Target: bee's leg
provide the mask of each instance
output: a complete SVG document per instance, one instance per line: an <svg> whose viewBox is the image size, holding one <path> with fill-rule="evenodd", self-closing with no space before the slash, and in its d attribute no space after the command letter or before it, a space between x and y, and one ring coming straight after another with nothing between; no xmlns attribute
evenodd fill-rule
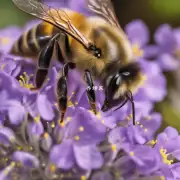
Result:
<svg viewBox="0 0 180 180"><path fill-rule="evenodd" d="M61 35L58 42L56 39L55 45L56 47L55 46L56 50L56 55L58 59L59 62L65 64L66 62L70 62L72 59L71 49L70 49L68 37L65 33L61 32Z"/></svg>
<svg viewBox="0 0 180 180"><path fill-rule="evenodd" d="M75 67L75 63L69 62L67 63L63 66L62 75L59 79L57 83L57 90L58 102L58 106L61 113L61 117L60 120L62 124L64 117L67 107L67 84L68 70L70 69L74 69Z"/></svg>
<svg viewBox="0 0 180 180"><path fill-rule="evenodd" d="M52 58L54 47L55 42L58 37L59 39L60 34L56 34L56 35L52 37L52 38L48 43L42 50L40 53L38 61L38 68L36 73L35 82L36 87L32 89L37 89L41 88L41 87L43 84L48 74L48 69L50 65L50 62Z"/></svg>
<svg viewBox="0 0 180 180"><path fill-rule="evenodd" d="M131 102L132 108L132 115L133 121L133 125L135 125L135 106L132 93L131 91L128 91L126 94L127 99Z"/></svg>
<svg viewBox="0 0 180 180"><path fill-rule="evenodd" d="M89 103L91 107L91 108L96 115L97 113L96 106L96 102L95 89L94 91L93 86L94 86L91 74L89 70L85 70L85 79L86 83L88 86L86 90L87 95L89 102Z"/></svg>

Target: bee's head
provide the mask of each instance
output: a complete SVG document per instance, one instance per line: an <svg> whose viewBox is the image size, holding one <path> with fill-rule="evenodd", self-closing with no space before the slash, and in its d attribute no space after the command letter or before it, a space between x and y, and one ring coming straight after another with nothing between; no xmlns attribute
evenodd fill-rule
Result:
<svg viewBox="0 0 180 180"><path fill-rule="evenodd" d="M143 77L139 67L137 63L132 63L125 66L124 66L114 73L111 70L111 74L107 77L106 78L104 83L105 89L105 99L104 104L102 108L102 111L106 111L116 106L121 104L125 99L125 94L126 94L128 90L132 92L133 92L139 87L141 82L142 82L142 77Z"/></svg>

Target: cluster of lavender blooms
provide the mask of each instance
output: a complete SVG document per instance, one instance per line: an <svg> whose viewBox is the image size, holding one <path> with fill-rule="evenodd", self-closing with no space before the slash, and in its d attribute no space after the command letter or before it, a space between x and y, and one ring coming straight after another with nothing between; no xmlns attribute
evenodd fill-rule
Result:
<svg viewBox="0 0 180 180"><path fill-rule="evenodd" d="M15 56L8 54L12 45L19 36L38 22L34 21L29 23L23 28L13 26L0 30L0 138L0 180L69 180L160 180L172 180L180 178L180 137L176 129L169 127L165 128L163 132L155 134L160 127L162 122L161 114L154 112L154 104L163 100L167 93L166 80L162 71L170 71L175 69L179 66L178 57L180 41L180 29L173 29L168 25L163 25L158 28L154 35L155 45L148 44L149 40L149 32L145 23L140 20L135 20L126 25L125 30L131 42L134 55L139 62L144 73L144 82L134 96L136 117L136 127L132 123L132 112L131 105L127 103L124 107L116 111L111 111L104 113L99 110L104 99L103 91L96 91L98 112L96 116L90 109L86 95L86 89L81 76L76 70L71 71L68 80L68 107L64 123L59 122L59 112L57 108L56 95L55 91L58 74L63 65L53 62L49 72L49 77L43 87L37 92L30 91L30 88L34 87L33 81L36 68L30 59Z"/></svg>

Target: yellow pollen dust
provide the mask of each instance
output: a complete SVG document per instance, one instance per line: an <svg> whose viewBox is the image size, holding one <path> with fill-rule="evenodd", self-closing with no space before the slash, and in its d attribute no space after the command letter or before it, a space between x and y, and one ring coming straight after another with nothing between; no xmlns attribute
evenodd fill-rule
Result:
<svg viewBox="0 0 180 180"><path fill-rule="evenodd" d="M2 64L1 66L1 70L5 70L4 69L6 65L7 64Z"/></svg>
<svg viewBox="0 0 180 180"><path fill-rule="evenodd" d="M34 116L34 121L35 123L39 123L40 121L40 116L36 116L35 118Z"/></svg>
<svg viewBox="0 0 180 180"><path fill-rule="evenodd" d="M112 144L111 147L112 151L116 151L117 150L117 146L114 144Z"/></svg>
<svg viewBox="0 0 180 180"><path fill-rule="evenodd" d="M133 55L138 58L143 56L144 52L141 48L140 50L140 46L137 44L133 44L132 49Z"/></svg>
<svg viewBox="0 0 180 180"><path fill-rule="evenodd" d="M168 160L168 154L166 154L167 150L162 148L160 150L161 157L162 155L163 161L164 163L170 165L173 163L173 160Z"/></svg>
<svg viewBox="0 0 180 180"><path fill-rule="evenodd" d="M51 128L55 128L55 123L53 121L51 124Z"/></svg>
<svg viewBox="0 0 180 180"><path fill-rule="evenodd" d="M75 136L74 138L76 141L80 140L80 137L79 136Z"/></svg>
<svg viewBox="0 0 180 180"><path fill-rule="evenodd" d="M43 136L46 140L49 136L49 135L46 131Z"/></svg>
<svg viewBox="0 0 180 180"><path fill-rule="evenodd" d="M81 176L81 180L87 180L86 176Z"/></svg>
<svg viewBox="0 0 180 180"><path fill-rule="evenodd" d="M145 127L144 132L148 132L148 129L146 128Z"/></svg>
<svg viewBox="0 0 180 180"><path fill-rule="evenodd" d="M102 118L100 117L102 117L100 112L99 111L96 115L97 118L100 119Z"/></svg>
<svg viewBox="0 0 180 180"><path fill-rule="evenodd" d="M114 172L115 177L120 177L120 173L117 171Z"/></svg>
<svg viewBox="0 0 180 180"><path fill-rule="evenodd" d="M150 143L150 145L155 145L157 142L157 140L152 140L148 143Z"/></svg>
<svg viewBox="0 0 180 180"><path fill-rule="evenodd" d="M9 173L9 169L8 168L4 170L3 173L4 175L8 175ZM13 167L14 167L16 163L15 162L11 162L10 166Z"/></svg>
<svg viewBox="0 0 180 180"><path fill-rule="evenodd" d="M125 120L131 120L132 118L132 114L131 114L125 118L127 119Z"/></svg>
<svg viewBox="0 0 180 180"><path fill-rule="evenodd" d="M140 127L143 128L143 125L141 123Z"/></svg>
<svg viewBox="0 0 180 180"><path fill-rule="evenodd" d="M49 168L51 172L55 172L56 170L56 165L52 164L51 164Z"/></svg>
<svg viewBox="0 0 180 180"><path fill-rule="evenodd" d="M103 120L100 122L103 124L106 122Z"/></svg>
<svg viewBox="0 0 180 180"><path fill-rule="evenodd" d="M141 124L139 123L141 122L136 122L137 125Z"/></svg>
<svg viewBox="0 0 180 180"><path fill-rule="evenodd" d="M60 119L58 122L59 126L63 128L65 125L65 123L63 121L62 123Z"/></svg>
<svg viewBox="0 0 180 180"><path fill-rule="evenodd" d="M72 92L70 96L68 98L67 106L69 107L73 107L78 104L77 100L74 104L71 100L71 99L75 93L76 92Z"/></svg>
<svg viewBox="0 0 180 180"><path fill-rule="evenodd" d="M74 105L72 101L70 100L68 100L67 105L69 107L74 107Z"/></svg>
<svg viewBox="0 0 180 180"><path fill-rule="evenodd" d="M80 132L83 132L84 131L84 127L82 126L80 126L79 129Z"/></svg>
<svg viewBox="0 0 180 180"><path fill-rule="evenodd" d="M68 116L66 119L67 121L71 121L72 119L72 117Z"/></svg>
<svg viewBox="0 0 180 180"><path fill-rule="evenodd" d="M10 38L6 37L2 37L1 36L0 41L3 45L5 45L9 44L10 40Z"/></svg>
<svg viewBox="0 0 180 180"><path fill-rule="evenodd" d="M134 156L134 152L132 151L128 154L130 154L130 156Z"/></svg>
<svg viewBox="0 0 180 180"><path fill-rule="evenodd" d="M22 150L22 148L23 147L19 146L18 145L17 150Z"/></svg>
<svg viewBox="0 0 180 180"><path fill-rule="evenodd" d="M165 177L164 176L160 176L160 180L165 180Z"/></svg>
<svg viewBox="0 0 180 180"><path fill-rule="evenodd" d="M29 89L34 88L33 84L28 82L30 81L30 78L34 75L27 75L26 71L25 73L24 71L23 76L21 74L19 82L21 87L23 87L27 89Z"/></svg>

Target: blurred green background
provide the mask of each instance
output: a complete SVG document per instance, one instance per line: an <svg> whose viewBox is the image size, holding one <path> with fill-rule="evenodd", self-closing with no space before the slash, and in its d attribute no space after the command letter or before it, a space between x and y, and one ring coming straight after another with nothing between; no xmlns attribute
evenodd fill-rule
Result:
<svg viewBox="0 0 180 180"><path fill-rule="evenodd" d="M168 23L175 27L180 27L180 0L111 0L114 4L115 9L121 25L123 27L129 22L135 19L143 19L150 29L151 35L152 38L155 30L160 24ZM22 26L26 22L32 18L32 17L22 12L16 8L13 4L11 0L0 0L0 29L10 25L17 25ZM162 112L165 120L163 126L165 126L168 124L174 126L180 130L180 107L174 107L170 96L161 103L156 106L156 110ZM179 82L174 82L174 77L176 76L176 72L166 74L168 81L168 89L174 89ZM176 90L179 91L179 95L176 100L180 100L180 90L178 89ZM76 1L78 0L73 0Z"/></svg>

